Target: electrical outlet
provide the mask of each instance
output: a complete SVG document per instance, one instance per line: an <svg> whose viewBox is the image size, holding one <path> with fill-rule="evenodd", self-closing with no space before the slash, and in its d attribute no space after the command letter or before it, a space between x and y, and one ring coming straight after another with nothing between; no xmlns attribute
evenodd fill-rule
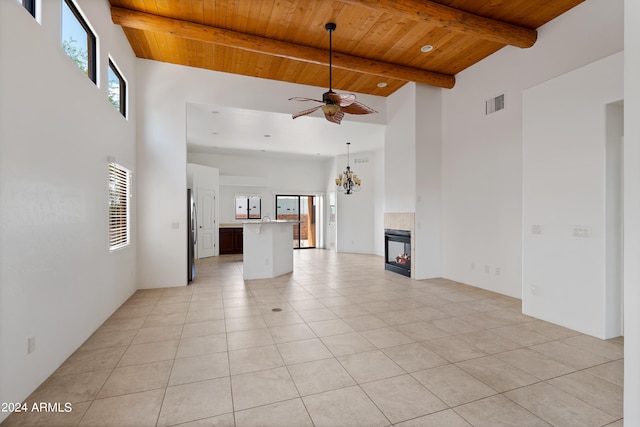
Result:
<svg viewBox="0 0 640 427"><path fill-rule="evenodd" d="M28 340L27 353L30 354L34 352L35 350L35 336L32 336L28 338Z"/></svg>

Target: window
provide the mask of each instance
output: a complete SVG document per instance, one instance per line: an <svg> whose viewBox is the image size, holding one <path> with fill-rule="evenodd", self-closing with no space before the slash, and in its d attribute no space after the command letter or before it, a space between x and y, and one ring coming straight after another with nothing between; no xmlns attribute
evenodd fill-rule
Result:
<svg viewBox="0 0 640 427"><path fill-rule="evenodd" d="M235 199L236 203L235 214L235 219L261 219L261 197L257 196L237 195Z"/></svg>
<svg viewBox="0 0 640 427"><path fill-rule="evenodd" d="M122 115L126 117L126 83L121 74L111 59L109 59L108 78L108 99L112 104Z"/></svg>
<svg viewBox="0 0 640 427"><path fill-rule="evenodd" d="M120 248L129 244L130 240L130 185L131 175L129 170L115 163L109 163L109 249L112 250Z"/></svg>
<svg viewBox="0 0 640 427"><path fill-rule="evenodd" d="M96 37L90 28L87 22L82 16L78 9L71 0L62 0L62 47L65 52L88 77L97 84L96 57Z"/></svg>
<svg viewBox="0 0 640 427"><path fill-rule="evenodd" d="M35 18L36 17L36 13L35 6L36 0L18 0L18 2L22 4L25 9Z"/></svg>

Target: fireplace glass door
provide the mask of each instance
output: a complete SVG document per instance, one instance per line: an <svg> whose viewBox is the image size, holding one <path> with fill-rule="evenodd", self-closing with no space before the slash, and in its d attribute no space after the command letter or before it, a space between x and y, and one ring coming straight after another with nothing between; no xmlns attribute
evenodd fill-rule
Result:
<svg viewBox="0 0 640 427"><path fill-rule="evenodd" d="M391 271L410 277L411 275L411 236L410 231L401 230L385 229L385 269Z"/></svg>
<svg viewBox="0 0 640 427"><path fill-rule="evenodd" d="M411 264L410 253L410 244L393 240L389 240L388 247L387 262L396 264L410 268Z"/></svg>

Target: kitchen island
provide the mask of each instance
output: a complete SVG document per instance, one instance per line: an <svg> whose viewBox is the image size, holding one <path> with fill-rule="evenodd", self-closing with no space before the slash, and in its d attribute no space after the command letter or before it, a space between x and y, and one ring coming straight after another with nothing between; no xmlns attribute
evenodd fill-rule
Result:
<svg viewBox="0 0 640 427"><path fill-rule="evenodd" d="M293 225L299 221L279 220L263 220L259 221L243 221L243 275L245 280L271 278L279 276L293 271Z"/></svg>

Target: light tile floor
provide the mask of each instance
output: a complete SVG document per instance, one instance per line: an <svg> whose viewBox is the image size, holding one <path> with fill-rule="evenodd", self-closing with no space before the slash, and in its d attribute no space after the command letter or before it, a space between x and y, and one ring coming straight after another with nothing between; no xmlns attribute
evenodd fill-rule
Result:
<svg viewBox="0 0 640 427"><path fill-rule="evenodd" d="M268 280L243 281L241 256L224 256L198 261L197 279L188 287L137 291L29 397L29 402L71 402L73 410L68 413L14 413L1 425L70 426L316 426L560 426L623 426L623 338L603 341L521 314L521 301L444 279L416 281L384 271L381 256L338 254L327 250L295 251L295 273Z"/></svg>

